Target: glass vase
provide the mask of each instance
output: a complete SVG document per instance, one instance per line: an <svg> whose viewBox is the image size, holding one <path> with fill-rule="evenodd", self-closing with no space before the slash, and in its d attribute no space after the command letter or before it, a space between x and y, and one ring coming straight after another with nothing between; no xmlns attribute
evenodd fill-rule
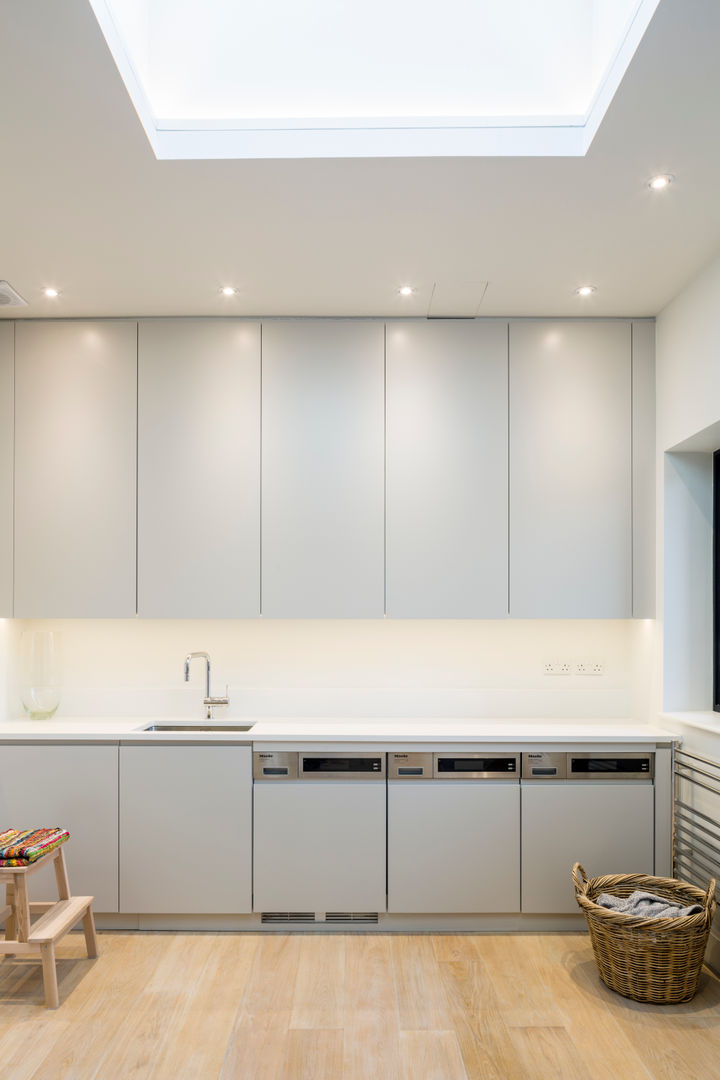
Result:
<svg viewBox="0 0 720 1080"><path fill-rule="evenodd" d="M26 631L21 635L20 698L24 711L31 719L44 720L51 718L57 710L60 699L62 672L61 653L62 649L61 634L55 631Z"/></svg>

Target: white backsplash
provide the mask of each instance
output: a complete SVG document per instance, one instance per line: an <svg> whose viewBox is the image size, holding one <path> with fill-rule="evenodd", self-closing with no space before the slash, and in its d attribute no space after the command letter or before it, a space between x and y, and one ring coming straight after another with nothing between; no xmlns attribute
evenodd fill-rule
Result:
<svg viewBox="0 0 720 1080"><path fill-rule="evenodd" d="M650 690L654 660L655 624L651 621L597 620L508 620L504 621L386 620L135 620L5 620L0 635L0 691L5 664L8 673L3 695L10 718L21 715L17 684L17 646L22 629L60 629L64 639L64 685L58 716L199 716L202 708L204 667L196 661L188 686L183 681L183 662L186 652L206 649L212 656L212 692L221 693L228 682L231 706L223 716L403 717L595 718L651 720ZM602 676L544 675L545 662L602 662Z"/></svg>

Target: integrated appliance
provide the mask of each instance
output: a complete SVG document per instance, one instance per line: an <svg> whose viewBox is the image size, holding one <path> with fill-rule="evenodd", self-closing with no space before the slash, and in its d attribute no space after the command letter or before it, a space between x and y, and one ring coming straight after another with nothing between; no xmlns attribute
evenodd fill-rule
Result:
<svg viewBox="0 0 720 1080"><path fill-rule="evenodd" d="M522 754L522 912L535 914L576 913L577 909L570 878L572 864L579 860L591 876L620 873L654 873L654 788L655 756L653 752L581 751L529 751Z"/></svg>
<svg viewBox="0 0 720 1080"><path fill-rule="evenodd" d="M504 912L519 911L520 753L443 751L439 752L392 752L388 754L388 911L403 914Z"/></svg>
<svg viewBox="0 0 720 1080"><path fill-rule="evenodd" d="M256 750L253 755L254 839L254 911L261 912L265 921L315 922L320 921L370 921L386 908L386 753L367 750L343 752L294 751L282 750Z"/></svg>

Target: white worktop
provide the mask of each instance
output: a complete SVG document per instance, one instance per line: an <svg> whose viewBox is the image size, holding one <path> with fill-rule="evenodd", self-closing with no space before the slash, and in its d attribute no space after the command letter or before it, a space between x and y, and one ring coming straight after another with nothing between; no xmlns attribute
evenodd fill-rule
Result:
<svg viewBox="0 0 720 1080"><path fill-rule="evenodd" d="M241 723L254 725L248 732L146 732L142 730L149 723L200 724L205 721L165 717L133 718L55 718L49 721L11 720L0 725L0 742L117 742L168 743L227 742L248 744L361 743L410 745L429 743L465 744L469 743L496 744L516 743L539 744L597 743L650 744L669 741L672 737L668 730L627 720L566 720L528 719L508 720L480 719L381 719L247 718L227 720L228 725ZM212 724L221 725L223 720L213 720Z"/></svg>

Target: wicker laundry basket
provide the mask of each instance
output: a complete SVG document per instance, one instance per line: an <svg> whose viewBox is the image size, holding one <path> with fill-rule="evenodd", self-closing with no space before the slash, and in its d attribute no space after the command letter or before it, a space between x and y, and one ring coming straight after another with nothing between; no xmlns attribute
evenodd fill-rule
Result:
<svg viewBox="0 0 720 1080"><path fill-rule="evenodd" d="M599 974L608 987L633 1000L658 1004L678 1003L690 1000L696 992L712 921L716 907L714 878L706 891L678 880L644 875L610 875L588 879L582 866L576 862L572 871L576 899L586 918ZM682 905L701 904L702 911L693 915L673 918L645 918L614 912L595 903L595 898L604 892L625 898L637 890L647 891Z"/></svg>

